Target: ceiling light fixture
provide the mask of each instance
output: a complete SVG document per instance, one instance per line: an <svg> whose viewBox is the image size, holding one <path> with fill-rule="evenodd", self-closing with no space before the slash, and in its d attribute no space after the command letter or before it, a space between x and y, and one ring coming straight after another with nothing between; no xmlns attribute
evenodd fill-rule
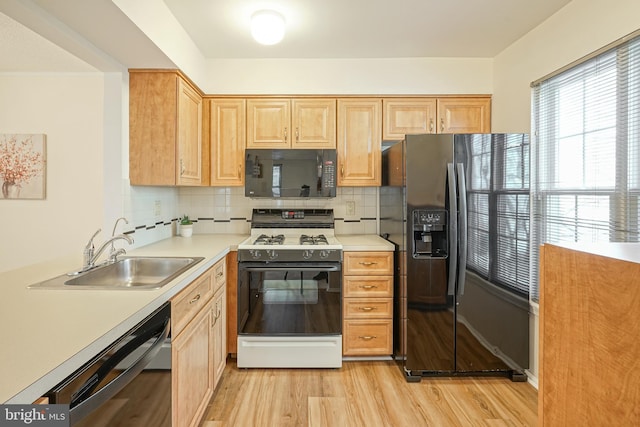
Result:
<svg viewBox="0 0 640 427"><path fill-rule="evenodd" d="M251 34L257 42L266 45L271 45L279 43L283 39L285 32L285 21L283 16L278 12L271 10L261 10L254 13L251 17Z"/></svg>

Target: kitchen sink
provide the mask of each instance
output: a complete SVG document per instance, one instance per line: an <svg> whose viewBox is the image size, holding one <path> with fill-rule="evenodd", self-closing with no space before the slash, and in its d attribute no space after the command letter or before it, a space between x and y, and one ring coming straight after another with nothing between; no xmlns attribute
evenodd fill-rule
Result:
<svg viewBox="0 0 640 427"><path fill-rule="evenodd" d="M29 288L58 289L84 289L113 290L158 289L165 285L203 259L203 257L126 257L118 260L117 262L100 266L71 278L67 275L63 275L38 283L29 286Z"/></svg>

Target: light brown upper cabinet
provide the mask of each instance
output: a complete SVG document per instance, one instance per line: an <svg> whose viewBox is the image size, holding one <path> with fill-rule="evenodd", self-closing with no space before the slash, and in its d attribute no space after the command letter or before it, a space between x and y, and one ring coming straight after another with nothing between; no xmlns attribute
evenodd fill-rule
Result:
<svg viewBox="0 0 640 427"><path fill-rule="evenodd" d="M491 130L491 99L487 97L482 98L462 97L454 97L450 98L438 98L438 126L437 133L489 133Z"/></svg>
<svg viewBox="0 0 640 427"><path fill-rule="evenodd" d="M381 125L382 107L382 100L373 98L364 98L360 99L337 99L337 154L339 171L338 176L338 186L379 186L381 182L381 143L382 129Z"/></svg>
<svg viewBox="0 0 640 427"><path fill-rule="evenodd" d="M309 98L291 99L279 98L281 99L247 99L247 148L298 148L323 149L336 147L336 99Z"/></svg>
<svg viewBox="0 0 640 427"><path fill-rule="evenodd" d="M246 122L245 117L246 101L242 99L209 99L210 124L211 174L210 182L212 186L244 186L244 153L246 142Z"/></svg>
<svg viewBox="0 0 640 427"><path fill-rule="evenodd" d="M408 98L404 99L383 99L383 140L402 140L406 134L413 134L436 133L436 118L437 100L434 98L417 98L413 99Z"/></svg>
<svg viewBox="0 0 640 427"><path fill-rule="evenodd" d="M209 178L208 167L208 146L203 145L202 111L203 105L201 94L181 73L173 70L161 71L131 70L129 76L130 112L130 138L129 145L130 179L132 185L208 185Z"/></svg>
<svg viewBox="0 0 640 427"><path fill-rule="evenodd" d="M488 97L461 97L439 98L384 98L383 103L383 140L401 140L407 134L442 133L490 133L491 118L490 113L492 100Z"/></svg>

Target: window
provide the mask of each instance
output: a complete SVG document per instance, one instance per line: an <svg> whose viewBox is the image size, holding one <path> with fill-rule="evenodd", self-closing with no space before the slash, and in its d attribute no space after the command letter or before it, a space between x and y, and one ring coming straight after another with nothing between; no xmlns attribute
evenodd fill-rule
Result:
<svg viewBox="0 0 640 427"><path fill-rule="evenodd" d="M639 241L639 232L640 156L640 37L635 37L612 48L604 49L583 62L553 76L533 84L533 124L531 205L532 211L532 292L534 300L538 301L538 246L546 242L555 243L564 241L579 242Z"/></svg>
<svg viewBox="0 0 640 427"><path fill-rule="evenodd" d="M529 296L529 159L529 139L527 135L519 134L471 135L470 151L468 201L468 232L469 246L467 261L469 268L493 283L506 288L525 297Z"/></svg>

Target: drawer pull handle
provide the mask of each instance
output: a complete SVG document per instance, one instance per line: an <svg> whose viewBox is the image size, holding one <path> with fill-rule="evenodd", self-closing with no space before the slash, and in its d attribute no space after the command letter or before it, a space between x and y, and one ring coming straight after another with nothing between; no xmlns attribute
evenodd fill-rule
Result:
<svg viewBox="0 0 640 427"><path fill-rule="evenodd" d="M360 262L361 265L368 266L376 265L378 263L376 262Z"/></svg>
<svg viewBox="0 0 640 427"><path fill-rule="evenodd" d="M217 302L216 304L216 310L214 318L213 317L212 327L216 325L217 321L220 317L221 313L221 310Z"/></svg>
<svg viewBox="0 0 640 427"><path fill-rule="evenodd" d="M373 289L377 288L377 285L361 285L360 288L365 289Z"/></svg>
<svg viewBox="0 0 640 427"><path fill-rule="evenodd" d="M201 295L199 294L197 294L194 298L190 300L189 304L192 304L198 301L199 299L200 301Z"/></svg>
<svg viewBox="0 0 640 427"><path fill-rule="evenodd" d="M359 310L368 312L371 311L375 310L375 308L373 307L359 307Z"/></svg>
<svg viewBox="0 0 640 427"><path fill-rule="evenodd" d="M377 338L377 336L359 336L359 338L367 341L372 340Z"/></svg>
<svg viewBox="0 0 640 427"><path fill-rule="evenodd" d="M222 272L218 272L220 273L216 274L216 277L221 277L225 274Z"/></svg>

